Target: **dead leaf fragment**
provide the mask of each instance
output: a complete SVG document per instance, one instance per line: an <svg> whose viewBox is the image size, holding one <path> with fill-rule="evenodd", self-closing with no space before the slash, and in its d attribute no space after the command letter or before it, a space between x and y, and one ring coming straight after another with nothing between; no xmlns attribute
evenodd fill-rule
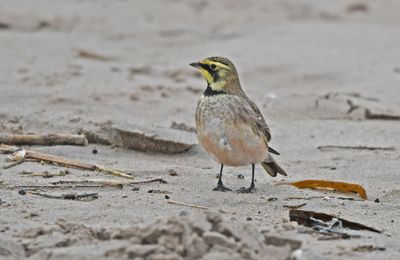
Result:
<svg viewBox="0 0 400 260"><path fill-rule="evenodd" d="M289 211L289 215L290 221L295 221L299 224L310 227L319 227L317 228L325 227L332 228L329 222L335 220L340 221L340 225L344 228L348 228L354 230L365 230L380 233L382 232L376 229L359 223L346 220L329 214L311 211L308 211L295 209Z"/></svg>
<svg viewBox="0 0 400 260"><path fill-rule="evenodd" d="M343 192L353 192L358 193L361 198L363 199L367 199L366 191L361 185L350 183L334 181L316 180L304 180L296 182L288 183L298 188L311 188L328 189L332 189L337 190Z"/></svg>

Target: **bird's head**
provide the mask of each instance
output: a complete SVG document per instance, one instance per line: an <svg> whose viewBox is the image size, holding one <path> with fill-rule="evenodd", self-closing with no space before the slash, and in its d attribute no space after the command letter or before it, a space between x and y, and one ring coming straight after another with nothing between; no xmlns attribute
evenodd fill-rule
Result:
<svg viewBox="0 0 400 260"><path fill-rule="evenodd" d="M207 82L208 86L214 91L231 92L235 92L236 87L238 91L241 90L237 72L235 67L233 63L229 59L221 57L210 57L198 62L194 62L189 65L196 68L197 68L203 76Z"/></svg>

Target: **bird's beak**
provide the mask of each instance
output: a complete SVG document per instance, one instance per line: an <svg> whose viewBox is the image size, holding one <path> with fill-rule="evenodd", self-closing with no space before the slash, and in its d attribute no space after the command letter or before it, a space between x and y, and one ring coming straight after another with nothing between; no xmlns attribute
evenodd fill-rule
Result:
<svg viewBox="0 0 400 260"><path fill-rule="evenodd" d="M190 63L189 65L195 68L200 68L201 67L201 63L197 62L192 62L194 63Z"/></svg>

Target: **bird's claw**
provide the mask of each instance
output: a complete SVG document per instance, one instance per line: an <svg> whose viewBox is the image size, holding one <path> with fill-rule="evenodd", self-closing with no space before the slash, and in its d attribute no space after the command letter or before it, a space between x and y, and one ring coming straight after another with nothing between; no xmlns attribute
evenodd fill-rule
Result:
<svg viewBox="0 0 400 260"><path fill-rule="evenodd" d="M223 192L232 191L231 189L222 184L218 184L217 187L214 188L213 191L219 191Z"/></svg>
<svg viewBox="0 0 400 260"><path fill-rule="evenodd" d="M251 186L251 187L248 188L242 187L235 192L239 193L254 193L256 190L256 188Z"/></svg>

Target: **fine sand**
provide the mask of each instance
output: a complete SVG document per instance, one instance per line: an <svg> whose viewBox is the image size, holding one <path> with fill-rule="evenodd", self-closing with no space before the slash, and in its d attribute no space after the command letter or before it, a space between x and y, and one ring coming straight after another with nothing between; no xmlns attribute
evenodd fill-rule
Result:
<svg viewBox="0 0 400 260"><path fill-rule="evenodd" d="M137 181L160 177L168 182L130 185L122 188L86 188L46 189L39 192L55 194L96 192L99 197L91 201L60 200L19 193L18 185L47 185L54 181L97 178L124 180L93 172L69 168L70 175L50 178L23 176L22 171L58 173L65 167L29 162L0 171L0 259L79 259L125 258L148 259L244 259L286 258L303 259L400 259L400 120L400 1L314 1L310 0L282 1L213 1L209 0L111 1L0 0L0 133L53 133L86 134L90 142L88 146L36 146L31 149L71 159L97 164L131 173ZM132 125L145 129L157 128L167 138L183 138L183 142L193 142L194 113L197 101L206 84L188 63L215 55L228 57L236 64L243 88L261 109L272 131L271 146L282 154L275 158L288 173L288 177L271 178L260 166L256 166L257 192L250 194L212 192L220 166L197 144L183 153L172 153L169 148L162 153L128 149L115 142L115 132L109 130L116 125ZM304 204L302 210L323 212L376 228L383 233L343 230L358 237L343 239L318 233L289 220L289 206ZM303 189L278 184L307 179L335 180L360 184L366 189L368 197L364 202L355 195ZM224 184L234 189L250 185L251 167L237 168L225 167ZM392 148L387 150L323 148L330 145ZM208 210L172 204L167 201L191 204L213 209ZM186 126L183 130L169 130L174 123ZM7 155L0 154L1 166Z"/></svg>

